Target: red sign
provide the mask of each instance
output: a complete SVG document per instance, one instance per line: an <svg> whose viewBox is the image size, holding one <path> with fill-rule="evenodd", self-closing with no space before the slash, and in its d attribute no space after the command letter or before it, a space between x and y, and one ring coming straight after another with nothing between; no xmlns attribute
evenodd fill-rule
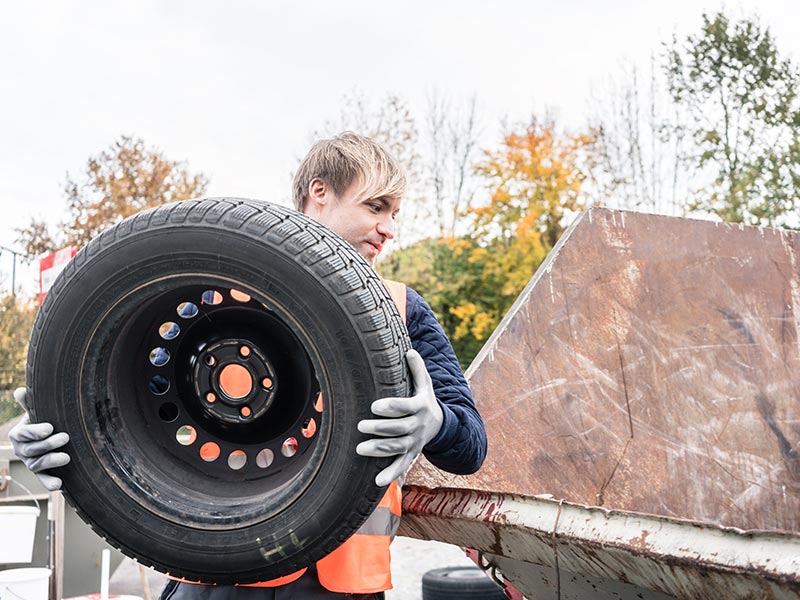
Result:
<svg viewBox="0 0 800 600"><path fill-rule="evenodd" d="M77 248L73 246L69 246L46 256L40 260L40 290L39 303L42 304L45 296L58 275L77 252Z"/></svg>

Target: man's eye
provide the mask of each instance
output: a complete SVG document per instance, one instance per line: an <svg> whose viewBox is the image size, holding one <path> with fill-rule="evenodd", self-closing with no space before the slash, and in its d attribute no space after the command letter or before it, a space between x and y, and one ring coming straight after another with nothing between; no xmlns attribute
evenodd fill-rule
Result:
<svg viewBox="0 0 800 600"><path fill-rule="evenodd" d="M370 209L371 209L376 212L380 212L382 206L378 204L369 204Z"/></svg>

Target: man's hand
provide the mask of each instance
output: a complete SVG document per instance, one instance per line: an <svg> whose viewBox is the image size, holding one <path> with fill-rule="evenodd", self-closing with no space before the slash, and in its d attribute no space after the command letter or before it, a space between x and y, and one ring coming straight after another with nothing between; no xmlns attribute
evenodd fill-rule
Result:
<svg viewBox="0 0 800 600"><path fill-rule="evenodd" d="M371 407L373 414L384 418L359 421L358 428L359 432L381 436L360 443L355 451L362 456L378 457L397 456L393 463L378 474L374 482L379 486L386 486L402 475L428 442L438 434L443 422L442 410L435 396L430 375L427 370L423 359L418 352L412 349L408 351L406 357L412 377L415 395L408 398L396 398L392 397L376 400Z"/></svg>
<svg viewBox="0 0 800 600"><path fill-rule="evenodd" d="M53 452L63 446L70 440L67 433L61 433L53 434L53 425L48 423L31 424L27 411L26 392L25 388L17 388L14 392L14 396L17 401L26 411L21 421L9 432L9 436L14 454L35 474L44 487L50 491L59 490L62 484L62 479L43 472L50 469L64 466L70 462L70 457L66 452Z"/></svg>

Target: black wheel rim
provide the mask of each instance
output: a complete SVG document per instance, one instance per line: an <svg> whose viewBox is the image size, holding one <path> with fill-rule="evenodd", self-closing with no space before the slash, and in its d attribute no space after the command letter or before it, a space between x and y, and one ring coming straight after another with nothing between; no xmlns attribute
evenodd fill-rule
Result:
<svg viewBox="0 0 800 600"><path fill-rule="evenodd" d="M305 490L323 460L330 432L331 408L323 401L328 394L321 358L302 324L297 323L285 307L239 283L216 277L178 275L147 284L117 301L100 322L86 353L82 397L94 400L94 406L81 403L87 427L93 428L94 448L100 462L114 481L145 509L188 527L228 529L246 526L278 514Z"/></svg>

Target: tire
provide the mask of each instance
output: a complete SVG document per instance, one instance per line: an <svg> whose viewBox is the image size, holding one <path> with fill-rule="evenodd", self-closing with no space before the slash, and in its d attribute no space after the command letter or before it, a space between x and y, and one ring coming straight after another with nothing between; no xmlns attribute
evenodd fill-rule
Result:
<svg viewBox="0 0 800 600"><path fill-rule="evenodd" d="M449 567L431 570L424 574L422 580L422 600L466 600L470 599L491 600L508 600L502 589L496 584L478 567L465 566L467 567Z"/></svg>
<svg viewBox="0 0 800 600"><path fill-rule="evenodd" d="M146 565L192 581L223 584L260 582L292 573L332 552L365 521L386 490L373 484L376 474L392 460L357 457L354 447L367 437L357 431L357 421L371 416L370 403L378 397L409 395L410 385L404 355L411 346L401 316L376 274L352 247L327 228L292 210L251 200L203 199L170 204L137 214L101 234L77 254L54 283L36 319L29 348L27 379L31 418L69 433L70 464L53 472L62 478L65 496L85 521L117 548Z"/></svg>

